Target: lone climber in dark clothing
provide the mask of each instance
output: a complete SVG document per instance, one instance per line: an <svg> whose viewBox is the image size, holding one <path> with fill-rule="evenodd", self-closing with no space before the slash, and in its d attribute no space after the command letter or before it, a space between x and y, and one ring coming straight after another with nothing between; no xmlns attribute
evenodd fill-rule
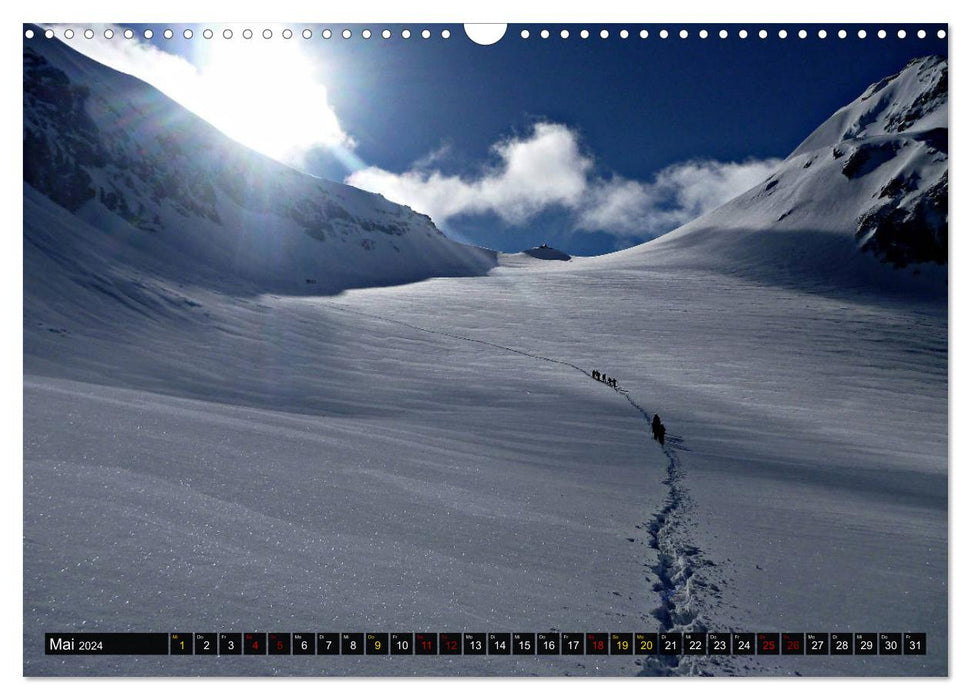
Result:
<svg viewBox="0 0 971 700"><path fill-rule="evenodd" d="M666 430L661 421L658 414L655 414L652 420L651 425L652 432L654 439L658 441L663 447L665 434Z"/></svg>

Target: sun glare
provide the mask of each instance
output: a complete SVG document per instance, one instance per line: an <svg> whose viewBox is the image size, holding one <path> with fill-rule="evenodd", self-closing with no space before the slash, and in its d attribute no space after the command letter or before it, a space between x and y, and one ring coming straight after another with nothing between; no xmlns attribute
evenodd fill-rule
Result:
<svg viewBox="0 0 971 700"><path fill-rule="evenodd" d="M174 41L192 55L160 48L129 29L116 25L56 25L58 33L74 48L104 64L148 82L238 142L289 165L304 168L308 152L315 148L325 148L352 173L366 166L354 152L355 141L345 132L327 94L328 66L308 43L285 38L286 26L268 25L257 35L239 31L184 30L181 35L190 42ZM105 41L73 40L86 35L112 37Z"/></svg>
<svg viewBox="0 0 971 700"><path fill-rule="evenodd" d="M310 56L297 44L280 40L262 42L216 39L203 45L194 56L199 78L182 98L184 104L232 138L275 159L290 163L298 162L308 149L318 146L341 149L350 144L350 138L343 130L329 102L326 86L318 79L318 70Z"/></svg>

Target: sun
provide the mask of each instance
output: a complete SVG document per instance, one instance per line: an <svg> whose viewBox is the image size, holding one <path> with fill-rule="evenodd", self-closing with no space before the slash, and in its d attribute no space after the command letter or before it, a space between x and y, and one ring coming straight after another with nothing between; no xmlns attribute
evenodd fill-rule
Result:
<svg viewBox="0 0 971 700"><path fill-rule="evenodd" d="M306 155L315 148L327 148L351 173L365 166L354 152L355 142L343 128L328 95L327 78L335 68L333 55L324 59L321 47L315 48L284 25L260 25L260 33L247 32L245 27L215 32L196 26L189 42L176 41L182 48L164 49L125 26L109 25L55 25L61 36L104 35L105 41L75 41L70 45L90 58L149 83L238 142L288 165L303 169Z"/></svg>
<svg viewBox="0 0 971 700"><path fill-rule="evenodd" d="M319 78L320 66L296 41L275 37L269 40L222 39L217 37L207 41L197 41L193 61L197 68L197 79L192 86L184 86L183 104L235 140L282 162L293 163L314 147L345 149L352 145L329 101L327 88Z"/></svg>

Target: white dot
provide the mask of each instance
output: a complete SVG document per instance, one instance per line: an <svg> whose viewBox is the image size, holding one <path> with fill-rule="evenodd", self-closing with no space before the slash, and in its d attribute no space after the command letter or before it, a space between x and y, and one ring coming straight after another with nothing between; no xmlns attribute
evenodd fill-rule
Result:
<svg viewBox="0 0 971 700"><path fill-rule="evenodd" d="M86 29L84 32L84 37L87 39L92 39L94 36L94 31L90 29Z"/></svg>
<svg viewBox="0 0 971 700"><path fill-rule="evenodd" d="M942 29L937 32L937 38L942 39L946 38L946 34L947 35L945 30Z"/></svg>
<svg viewBox="0 0 971 700"><path fill-rule="evenodd" d="M704 29L703 29L699 31L699 37L702 39L706 39L708 36L708 31Z"/></svg>
<svg viewBox="0 0 971 700"><path fill-rule="evenodd" d="M391 38L392 34L391 30L386 29L382 31L382 38L387 39Z"/></svg>
<svg viewBox="0 0 971 700"><path fill-rule="evenodd" d="M347 29L346 29L342 31L341 35L345 40L351 38L352 34L351 30Z"/></svg>
<svg viewBox="0 0 971 700"><path fill-rule="evenodd" d="M662 29L659 33L659 37L662 39L666 39L668 36L668 32L666 29Z"/></svg>
<svg viewBox="0 0 971 700"><path fill-rule="evenodd" d="M529 31L527 29L523 29L520 34L521 38L524 39L528 39L530 35Z"/></svg>
<svg viewBox="0 0 971 700"><path fill-rule="evenodd" d="M687 30L683 29L679 31L679 35L681 39L685 39L689 36Z"/></svg>
<svg viewBox="0 0 971 700"><path fill-rule="evenodd" d="M450 32L448 29L444 29L443 31L442 29L441 35L443 39L447 39L450 38Z"/></svg>
<svg viewBox="0 0 971 700"><path fill-rule="evenodd" d="M272 38L273 32L269 29L264 29L262 33L263 38L268 40Z"/></svg>
<svg viewBox="0 0 971 700"><path fill-rule="evenodd" d="M562 39L568 39L570 35L568 30L565 29L561 30L560 35Z"/></svg>
<svg viewBox="0 0 971 700"><path fill-rule="evenodd" d="M363 39L370 39L372 35L372 31L368 29L364 29L361 34Z"/></svg>
<svg viewBox="0 0 971 700"><path fill-rule="evenodd" d="M778 35L780 39L786 39L788 35L786 30L785 29L781 29L780 31L779 29Z"/></svg>
<svg viewBox="0 0 971 700"><path fill-rule="evenodd" d="M329 28L322 31L322 38L326 39L330 39L333 35L333 32ZM312 32L305 37L309 39L311 35L312 37Z"/></svg>
<svg viewBox="0 0 971 700"><path fill-rule="evenodd" d="M625 39L629 37L629 31L626 29L624 29L619 32L619 35L621 39Z"/></svg>
<svg viewBox="0 0 971 700"><path fill-rule="evenodd" d="M29 39L33 39L34 35L34 34L33 30L29 29L28 28L25 32L25 38Z"/></svg>
<svg viewBox="0 0 971 700"><path fill-rule="evenodd" d="M292 38L293 34L292 30L288 28L286 28L282 31L282 35L284 39L288 39Z"/></svg>
<svg viewBox="0 0 971 700"><path fill-rule="evenodd" d="M401 36L405 39L407 39L411 37L411 33L409 29L404 29L401 34Z"/></svg>
<svg viewBox="0 0 971 700"><path fill-rule="evenodd" d="M233 36L233 32L229 29L225 29L223 32L223 37L226 39L231 39Z"/></svg>
<svg viewBox="0 0 971 700"><path fill-rule="evenodd" d="M311 30L307 28L305 28L301 33L302 37L305 39L310 39L313 35ZM324 34L326 35L327 31L330 31L325 29Z"/></svg>
<svg viewBox="0 0 971 700"><path fill-rule="evenodd" d="M766 39L768 35L768 31L763 29L759 31L759 37L762 39Z"/></svg>
<svg viewBox="0 0 971 700"><path fill-rule="evenodd" d="M825 29L820 29L817 34L819 39L824 39L827 37L827 33Z"/></svg>
<svg viewBox="0 0 971 700"><path fill-rule="evenodd" d="M739 38L743 39L747 38L748 34L747 30L743 29L742 28L739 32Z"/></svg>
<svg viewBox="0 0 971 700"><path fill-rule="evenodd" d="M800 39L804 39L808 37L808 33L805 29L798 31L798 35Z"/></svg>
<svg viewBox="0 0 971 700"><path fill-rule="evenodd" d="M150 29L146 29L143 33L144 38L147 39L151 39L154 35L153 31Z"/></svg>
<svg viewBox="0 0 971 700"><path fill-rule="evenodd" d="M65 39L72 39L74 36L74 31L70 28L65 30L64 35Z"/></svg>
<svg viewBox="0 0 971 700"><path fill-rule="evenodd" d="M429 39L431 35L430 31L426 29L421 32L422 39Z"/></svg>
<svg viewBox="0 0 971 700"><path fill-rule="evenodd" d="M644 29L640 30L639 35L641 39L646 39L649 37L649 33L647 29Z"/></svg>
<svg viewBox="0 0 971 700"><path fill-rule="evenodd" d="M862 29L858 31L858 36L861 40L862 39L866 38L867 34L868 33L864 30Z"/></svg>
<svg viewBox="0 0 971 700"><path fill-rule="evenodd" d="M609 38L609 31L605 29L600 31L600 35L601 39L605 39Z"/></svg>
<svg viewBox="0 0 971 700"><path fill-rule="evenodd" d="M191 29L185 29L183 32L183 37L186 39L192 39L193 35L193 33Z"/></svg>
<svg viewBox="0 0 971 700"><path fill-rule="evenodd" d="M906 38L906 34L907 35L905 30L902 29L897 32L898 39L902 39Z"/></svg>
<svg viewBox="0 0 971 700"><path fill-rule="evenodd" d="M845 29L840 29L837 34L837 35L840 39L844 39L847 37L847 33Z"/></svg>
<svg viewBox="0 0 971 700"><path fill-rule="evenodd" d="M50 39L54 38L54 34L53 30L47 29L44 34L45 38Z"/></svg>
<svg viewBox="0 0 971 700"><path fill-rule="evenodd" d="M543 29L540 34L541 38L545 39L549 38L550 34L549 30L545 29Z"/></svg>
<svg viewBox="0 0 971 700"><path fill-rule="evenodd" d="M203 35L205 39L211 39L214 35L213 31L212 30L207 28L203 31ZM126 31L126 35L127 37L127 33Z"/></svg>
<svg viewBox="0 0 971 700"><path fill-rule="evenodd" d="M729 36L727 30L723 29L719 31L719 36L721 39L725 39Z"/></svg>
<svg viewBox="0 0 971 700"><path fill-rule="evenodd" d="M174 35L173 31L171 29L167 29L163 31L163 37L166 39L172 39Z"/></svg>
<svg viewBox="0 0 971 700"><path fill-rule="evenodd" d="M918 38L922 39L926 37L926 31L922 29L919 29L917 33Z"/></svg>
<svg viewBox="0 0 971 700"><path fill-rule="evenodd" d="M585 39L589 38L589 31L585 29L584 29L580 31L580 37L581 39Z"/></svg>
<svg viewBox="0 0 971 700"><path fill-rule="evenodd" d="M878 39L885 39L887 34L885 30L881 29L877 32Z"/></svg>

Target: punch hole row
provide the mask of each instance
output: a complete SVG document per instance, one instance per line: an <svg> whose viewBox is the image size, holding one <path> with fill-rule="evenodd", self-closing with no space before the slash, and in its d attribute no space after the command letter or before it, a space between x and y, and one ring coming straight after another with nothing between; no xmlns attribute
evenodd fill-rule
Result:
<svg viewBox="0 0 971 700"><path fill-rule="evenodd" d="M721 39L727 39L733 35L740 39L746 39L753 35L746 29L739 29L737 33L722 29L716 32L701 28L695 32L683 29L673 33L667 29L661 29L656 34L657 38L666 39L676 36L681 39L687 39L693 36L702 39L716 36ZM852 33L842 28L831 33L823 28L811 34L807 29L800 29L793 34L800 39L806 39L813 36L819 39L824 39L834 36L840 39L845 39L854 35L860 39L866 39L870 34L864 28ZM773 30L761 29L754 34L760 39L767 39L772 36L782 39L790 38L790 31L786 29ZM646 29L635 31L621 29L615 34L621 39L627 39L634 36L647 40L652 34ZM546 28L536 33L540 39L548 39L557 34ZM872 35L879 39L885 39L892 34L885 29L879 29ZM582 29L576 34L581 39L588 39L595 34L587 29ZM569 39L572 35L570 29L563 29L558 32L560 39ZM600 39L609 39L612 35L610 30L602 29L597 34ZM920 29L913 33L919 40L928 37L928 30ZM905 39L908 35L908 30L900 29L895 32L896 38ZM523 29L520 33L521 39L529 39L532 35L529 29ZM936 31L937 38L945 39L948 33L943 29Z"/></svg>
<svg viewBox="0 0 971 700"><path fill-rule="evenodd" d="M673 34L666 29L657 31L657 38L664 40L676 36L682 40L695 36L701 40L716 36L724 40L734 35L743 40L752 36L747 29L739 29L737 33L722 29L717 32L701 29L693 34L686 29L682 29ZM793 34L800 39L807 39L810 35L822 40L834 36L840 40L855 36L861 40L871 36L864 28L852 33L844 29L829 32L823 28L811 34L805 29L800 29ZM320 32L321 38L327 40L337 36L347 40L357 36L366 40L378 35L370 29L360 30L356 36L352 30L347 28L337 31L327 28ZM203 39L211 39L219 35L224 39L232 39L237 35L228 27L218 34L212 29L207 28L199 32ZM788 29L780 29L771 33L764 28L753 34L763 41L771 36L784 40L790 37ZM633 32L627 29L621 29L615 34L621 39L627 39L635 35L642 39L650 39L651 33L646 28ZM400 38L409 40L413 35L428 40L434 35L430 29L423 29L415 34L408 28L400 30ZM278 33L283 39L292 39L298 33L287 27ZM893 35L885 29L880 29L872 34L880 40ZM247 28L238 34L247 41L255 36L253 30ZM303 39L311 39L316 35L311 29L303 29L299 34ZM264 29L259 34L267 41L275 36L274 30ZM536 35L543 40L555 35L548 29L542 29ZM604 41L612 36L611 30L602 29L596 35ZM77 34L69 27L62 34L63 39L72 40ZM133 39L137 32L126 28L121 34L125 39ZM384 29L379 34L382 39L390 39L395 35L390 29ZM595 35L587 29L582 29L577 34L581 40ZM171 29L166 29L161 32L164 39L173 39L176 33ZM111 40L117 33L110 28L103 31L103 38ZM153 30L146 29L139 34L145 39L152 39L155 35ZM194 39L194 31L187 28L180 35L185 39ZM96 33L91 29L85 29L81 35L86 39L93 39ZM572 35L570 30L562 29L557 34L562 39L569 39ZM919 40L929 36L926 30L920 29L913 33ZM908 30L900 29L895 32L896 38L905 39L908 35ZM54 30L47 28L42 35L50 40L56 36ZM443 39L449 39L452 35L450 29L442 29L439 36ZM532 36L528 28L520 31L521 39L528 39ZM936 31L937 39L945 39L948 33L943 29ZM36 34L31 28L24 32L25 38L32 39Z"/></svg>
<svg viewBox="0 0 971 700"><path fill-rule="evenodd" d="M237 34L231 29L227 28L218 33L212 29L207 28L198 33L204 39L212 39L219 36L227 40L239 36L246 40L253 39L256 35L252 29L244 29ZM347 40L355 37L354 31L348 28L336 31L326 27L318 35L325 40L337 37ZM286 40L299 36L305 39L312 39L316 33L308 28L297 31L287 28L279 31L279 35ZM409 39L413 36L428 40L433 37L433 33L429 28L414 32L406 27L397 34L403 39ZM357 37L367 39L377 36L387 40L393 37L394 33L388 29L376 32L366 28L357 32ZM149 40L155 38L155 32L148 28L140 33L128 28L119 34L126 39L134 39L136 35ZM60 36L68 41L78 36L74 29L66 28ZM273 30L267 28L258 33L264 39L268 40L277 35ZM173 39L177 34L171 29L164 29L160 35L165 39ZM105 39L113 39L118 33L109 27L102 33ZM192 39L196 36L192 29L187 28L180 33L184 39ZM95 39L95 30L87 29L80 33L84 39ZM452 32L448 29L443 29L437 34L443 39L451 39ZM47 28L42 35L49 40L56 37L55 31ZM35 32L28 28L23 35L28 39L34 38Z"/></svg>

